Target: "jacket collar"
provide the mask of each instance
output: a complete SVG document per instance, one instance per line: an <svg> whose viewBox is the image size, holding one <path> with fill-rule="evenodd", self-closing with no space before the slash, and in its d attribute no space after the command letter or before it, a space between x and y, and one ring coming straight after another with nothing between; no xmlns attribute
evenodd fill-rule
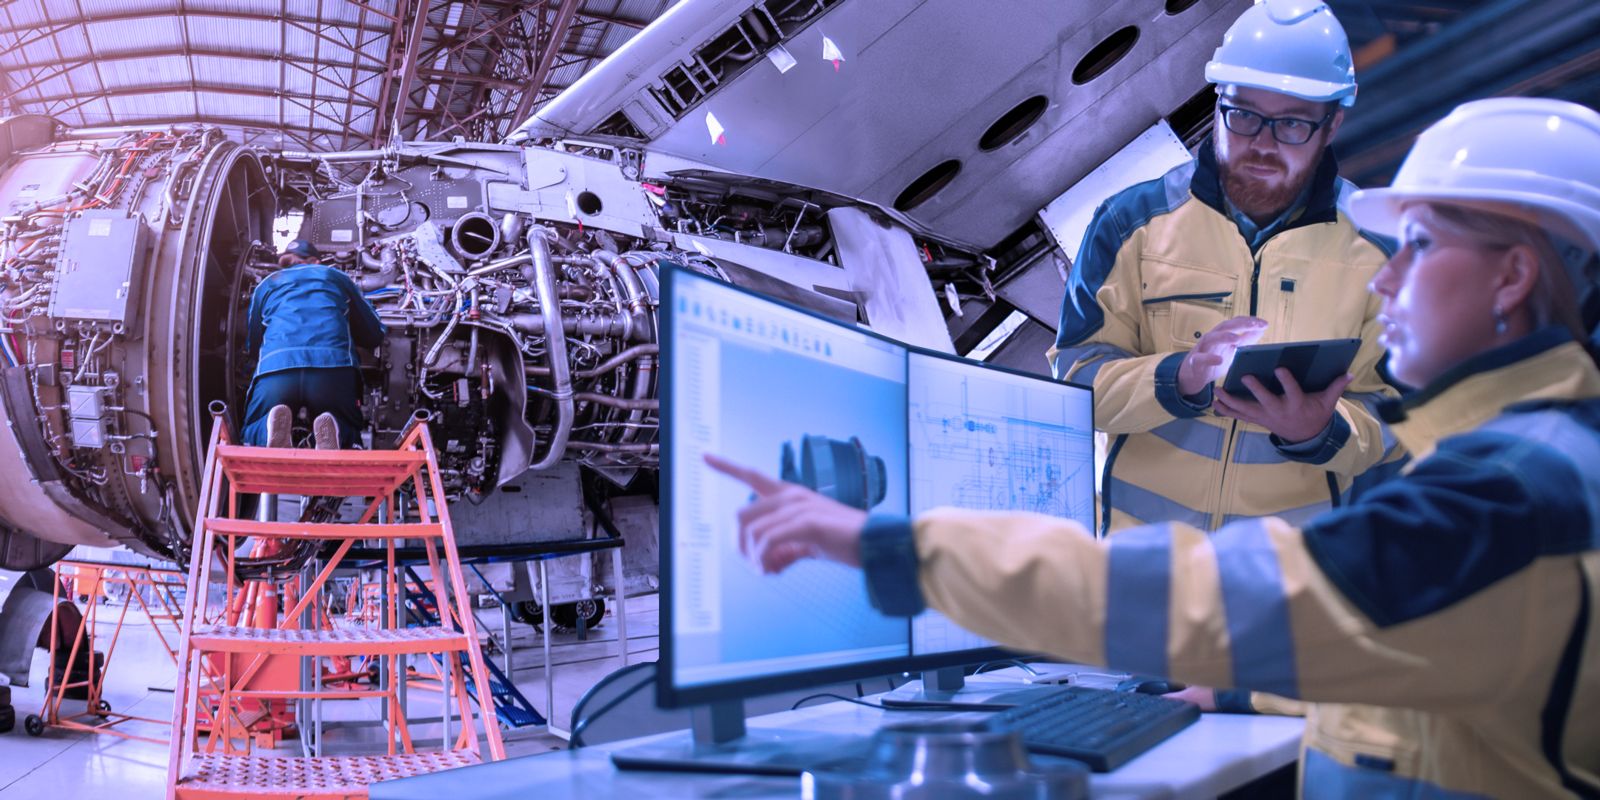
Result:
<svg viewBox="0 0 1600 800"><path fill-rule="evenodd" d="M1305 199L1305 211L1289 221L1284 230L1337 220L1338 184L1338 164L1331 148L1325 148L1311 183L1309 196ZM1191 180L1191 191L1197 199L1225 216L1228 214L1220 181L1220 169L1216 159L1212 138L1208 137L1199 147L1196 169Z"/></svg>
<svg viewBox="0 0 1600 800"><path fill-rule="evenodd" d="M1600 374L1584 347L1560 327L1546 327L1507 345L1470 357L1415 394L1380 405L1379 412L1399 440L1417 460L1429 454L1441 439L1477 428L1518 403L1537 400L1573 400L1600 397Z"/></svg>

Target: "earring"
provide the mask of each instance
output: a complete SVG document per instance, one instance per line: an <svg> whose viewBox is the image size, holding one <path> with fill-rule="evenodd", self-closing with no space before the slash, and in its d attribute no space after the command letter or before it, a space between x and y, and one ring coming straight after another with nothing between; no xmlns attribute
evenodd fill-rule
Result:
<svg viewBox="0 0 1600 800"><path fill-rule="evenodd" d="M1493 312L1495 324L1495 334L1498 336L1504 336L1508 329L1508 322L1504 313L1499 307L1496 307Z"/></svg>

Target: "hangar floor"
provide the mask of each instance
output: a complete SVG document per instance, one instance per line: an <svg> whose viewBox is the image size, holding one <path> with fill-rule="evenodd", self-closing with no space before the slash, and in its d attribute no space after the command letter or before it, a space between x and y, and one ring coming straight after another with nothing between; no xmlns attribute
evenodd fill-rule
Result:
<svg viewBox="0 0 1600 800"><path fill-rule="evenodd" d="M36 649L29 687L12 687L18 723L10 733L0 734L0 800L58 800L69 797L116 797L129 800L163 797L168 746L114 737L50 728L38 739L23 732L23 716L41 712L49 654ZM114 710L143 717L170 718L175 668L135 608L129 614L107 681L106 697ZM552 638L555 718L561 727L568 727L573 706L590 686L621 665L616 655L616 626L608 609L607 618L585 643L574 633L558 633ZM514 681L536 709L545 710L545 677L538 633L528 626L514 625ZM655 660L658 650L657 597L653 595L628 599L628 626L631 661ZM542 732L510 731L506 734L508 756L527 755L565 747L564 740ZM326 752L373 752L361 747L363 738L382 738L377 730L331 726L325 738ZM326 704L328 721L378 718L376 701L360 700ZM412 718L437 714L437 701L418 691L412 698ZM166 727L130 721L125 727L130 733L165 738ZM439 724L412 727L419 740L439 737ZM102 609L102 633L109 635L115 616ZM63 712L81 711L82 701L65 701ZM498 620L498 609L484 609L483 620Z"/></svg>

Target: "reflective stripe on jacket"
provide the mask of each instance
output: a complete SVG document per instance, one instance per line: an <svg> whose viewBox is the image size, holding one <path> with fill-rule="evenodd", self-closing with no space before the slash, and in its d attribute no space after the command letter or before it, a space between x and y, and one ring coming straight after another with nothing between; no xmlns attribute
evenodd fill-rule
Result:
<svg viewBox="0 0 1600 800"><path fill-rule="evenodd" d="M1214 154L1208 141L1195 161L1113 196L1100 207L1088 229L1068 285L1056 346L1048 354L1058 378L1094 385L1096 426L1111 435L1098 524L1112 531L1145 522L1175 521L1210 530L1238 519L1274 514L1299 525L1347 500L1354 477L1388 457L1399 457L1372 408L1395 393L1378 375L1378 299L1367 291L1368 282L1387 258L1383 249L1360 233L1336 207L1341 190L1353 187L1339 178L1332 153L1325 153L1304 209L1254 253L1224 209ZM1203 334L1227 318L1252 314L1269 322L1263 343L1342 338L1364 340L1351 370L1354 377L1326 434L1306 446L1285 448L1264 428L1218 416L1178 395L1177 372L1181 359Z"/></svg>
<svg viewBox="0 0 1600 800"><path fill-rule="evenodd" d="M1180 524L1149 525L1097 541L1077 523L1045 516L936 510L913 523L874 517L861 543L870 596L888 614L911 615L925 602L974 632L1018 649L1200 684L1264 691L1317 704L1308 720L1302 789L1307 797L1593 797L1600 793L1600 587L1600 373L1580 346L1558 329L1547 329L1470 360L1408 402L1392 429L1417 459L1400 475L1301 528L1276 518L1236 522L1213 533Z"/></svg>

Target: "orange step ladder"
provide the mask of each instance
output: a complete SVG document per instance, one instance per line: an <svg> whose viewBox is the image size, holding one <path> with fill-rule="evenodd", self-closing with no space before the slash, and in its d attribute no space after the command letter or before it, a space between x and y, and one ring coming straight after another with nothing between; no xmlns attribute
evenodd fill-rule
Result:
<svg viewBox="0 0 1600 800"><path fill-rule="evenodd" d="M167 798L366 798L368 784L480 763L483 759L477 730L481 727L492 761L505 757L483 662L427 423L418 418L394 451L304 450L249 447L233 444L222 403L212 404L213 427L205 468L188 580L170 750ZM371 655L388 661L388 675L398 675L401 656L426 655L445 673L444 720L450 720L452 700L461 726L452 741L448 723L441 751L417 752L396 683L363 691L322 687L301 691L256 689L249 683L270 656L314 657ZM243 701L374 698L386 704L387 752L373 755L297 757L256 753L238 707ZM214 581L224 582L228 599L241 589L233 566L242 540L250 536L277 539L316 539L339 544L275 629L234 626L207 600ZM319 607L330 576L356 541L383 540L389 557L384 579L389 611L376 627L324 630L295 628L303 610ZM368 502L357 523L265 522L238 518L240 494L360 497ZM406 627L400 608L394 558L397 539L421 540L427 550L433 591L440 600L441 626ZM400 522L402 490L409 485L416 522ZM206 654L223 654L221 671L206 668ZM457 651L467 652L471 675L464 675ZM477 704L468 696L466 679L475 683ZM202 741L202 722L215 717ZM217 708L202 708L208 695Z"/></svg>

